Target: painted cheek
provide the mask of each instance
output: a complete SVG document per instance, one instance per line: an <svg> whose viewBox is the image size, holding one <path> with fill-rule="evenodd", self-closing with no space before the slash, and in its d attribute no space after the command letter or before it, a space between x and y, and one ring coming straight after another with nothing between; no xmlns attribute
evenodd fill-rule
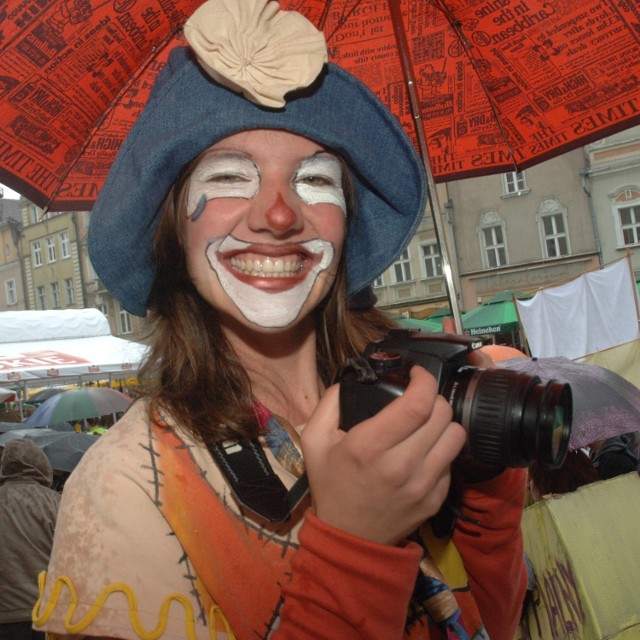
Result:
<svg viewBox="0 0 640 640"><path fill-rule="evenodd" d="M307 159L301 165L294 179L294 187L300 198L307 204L313 205L323 203L332 204L339 207L346 217L346 201L342 187L342 167L338 159L320 156ZM305 182L305 179L315 178L315 182Z"/></svg>

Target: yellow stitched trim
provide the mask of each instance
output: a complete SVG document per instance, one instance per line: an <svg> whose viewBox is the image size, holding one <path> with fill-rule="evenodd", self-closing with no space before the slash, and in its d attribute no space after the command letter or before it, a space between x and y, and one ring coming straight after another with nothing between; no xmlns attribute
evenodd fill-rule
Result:
<svg viewBox="0 0 640 640"><path fill-rule="evenodd" d="M191 602L181 594L172 594L165 597L161 606L158 625L152 630L148 632L142 627L137 610L137 604L135 594L129 586L123 583L114 583L104 588L98 596L85 617L77 623L72 623L78 602L77 593L70 579L65 576L58 577L54 583L50 600L41 614L40 609L43 604L43 596L46 577L44 570L39 576L38 583L40 596L33 609L32 618L35 625L40 627L50 618L57 605L57 601L65 586L69 591L72 601L65 619L65 629L71 634L77 634L90 625L97 616L111 593L120 592L124 593L128 600L131 625L138 636L143 640L158 640L166 630L168 610L172 601L179 602L185 608L187 626L185 640L197 640L194 621L195 615ZM236 640L228 621L219 606L213 604L209 613L209 629L211 640L216 640L215 619L218 615L230 640Z"/></svg>

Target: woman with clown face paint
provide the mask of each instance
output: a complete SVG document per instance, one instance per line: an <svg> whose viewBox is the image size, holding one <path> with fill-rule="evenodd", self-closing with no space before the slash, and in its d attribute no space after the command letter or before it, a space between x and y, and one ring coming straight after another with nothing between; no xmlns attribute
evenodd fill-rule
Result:
<svg viewBox="0 0 640 640"><path fill-rule="evenodd" d="M144 395L86 455L66 484L50 566L42 579L33 623L53 637L211 639L365 639L513 638L527 581L519 525L525 493L522 469L464 469L459 455L466 438L429 372L416 366L404 395L346 433L339 429L339 386L333 383L341 365L386 333L392 324L362 294L407 245L422 218L426 199L425 173L410 142L393 117L360 82L326 60L324 36L302 17L266 0L208 0L184 26L190 48L177 49L157 81L148 104L126 140L92 212L89 246L93 267L124 308L149 320L149 356L140 374ZM452 486L456 488L458 516L445 538L435 538L432 524Z"/></svg>

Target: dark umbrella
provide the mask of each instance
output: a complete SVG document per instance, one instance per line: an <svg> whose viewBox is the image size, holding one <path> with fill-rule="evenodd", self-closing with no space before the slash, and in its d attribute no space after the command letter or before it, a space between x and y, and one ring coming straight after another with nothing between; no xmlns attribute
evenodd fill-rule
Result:
<svg viewBox="0 0 640 640"><path fill-rule="evenodd" d="M84 454L101 436L82 433L76 433L58 432L57 437L50 438L46 440L34 437L35 442L39 445L47 456L54 470L65 472L72 472Z"/></svg>
<svg viewBox="0 0 640 640"><path fill-rule="evenodd" d="M640 389L612 371L598 366L575 362L563 357L537 358L516 357L499 362L498 366L539 376L543 382L553 379L570 384L573 400L573 423L569 447L573 450L603 439L640 430Z"/></svg>
<svg viewBox="0 0 640 640"><path fill-rule="evenodd" d="M46 441L46 439L51 437L55 438L59 432L45 427L38 427L26 428L22 423L21 428L8 430L1 434L0 435L0 447L3 446L7 442L13 440L26 438L33 439L40 438Z"/></svg>
<svg viewBox="0 0 640 640"><path fill-rule="evenodd" d="M60 388L54 387L49 387L32 395L28 398L27 402L31 404L39 404L58 394L63 392L65 390Z"/></svg>
<svg viewBox="0 0 640 640"><path fill-rule="evenodd" d="M120 413L125 411L132 402L130 397L114 389L104 388L85 387L78 389L70 390L56 395L42 403L24 423L28 425L53 424L66 421L71 422L88 418Z"/></svg>
<svg viewBox="0 0 640 640"><path fill-rule="evenodd" d="M23 430L28 426L30 428L39 428L37 429L48 428L57 431L75 431L74 426L66 422L48 425L27 425L21 422L0 422L0 434L10 431Z"/></svg>

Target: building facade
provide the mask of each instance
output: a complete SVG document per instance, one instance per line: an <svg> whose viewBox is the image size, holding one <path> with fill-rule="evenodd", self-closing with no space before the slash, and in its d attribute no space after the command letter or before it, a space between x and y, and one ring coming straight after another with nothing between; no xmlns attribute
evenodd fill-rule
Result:
<svg viewBox="0 0 640 640"><path fill-rule="evenodd" d="M19 241L22 226L19 201L11 199L5 199L0 189L0 240L1 244L0 257L0 311L16 310L25 308L25 292Z"/></svg>
<svg viewBox="0 0 640 640"><path fill-rule="evenodd" d="M596 221L597 240L602 257L605 264L629 255L636 279L640 281L640 125L606 138L585 147L585 166L582 172L585 188L589 196L589 203Z"/></svg>
<svg viewBox="0 0 640 640"><path fill-rule="evenodd" d="M583 177L587 166L584 150L577 149L518 173L513 172L450 182L438 186L438 206L442 221L440 234L447 242L446 249L452 271L450 278L459 309L468 312L498 293L509 291L532 293L543 287L558 284L602 265L604 259L598 239L600 226L606 222L611 227L610 205L607 220L601 220L603 212L598 212ZM405 253L373 284L380 306L393 315L424 318L438 308L449 305L442 258L429 212Z"/></svg>
<svg viewBox="0 0 640 640"><path fill-rule="evenodd" d="M533 293L540 288L565 281L600 266L594 221L589 205L589 199L582 185L581 171L584 167L583 151L578 149L518 173L514 172L453 182L448 185L453 233L457 249L457 263L462 308L469 311L496 294L505 291Z"/></svg>
<svg viewBox="0 0 640 640"><path fill-rule="evenodd" d="M459 310L468 312L495 295L508 290L532 294L539 288L556 285L630 254L636 276L640 280L640 127L636 127L521 171L438 184L432 202L439 217L436 226L430 205L410 245L373 284L379 307L393 316L424 318L448 305L452 294ZM91 266L86 247L89 212L46 213L22 197L11 221L5 212L15 206L0 200L0 232L3 250L0 259L0 309L40 309L96 307L108 317L114 335L139 340L142 320L126 312L106 289ZM445 278L445 264L451 269Z"/></svg>
<svg viewBox="0 0 640 640"><path fill-rule="evenodd" d="M83 308L94 307L102 311L108 319L113 335L129 339L138 339L141 334L141 320L129 313L107 292L94 271L88 256L86 242L90 212L43 212L40 208L22 197L19 201L20 221L19 228L14 231L16 249L11 264L12 270L23 274L23 300L13 308L38 310ZM0 276L6 281L0 266Z"/></svg>

